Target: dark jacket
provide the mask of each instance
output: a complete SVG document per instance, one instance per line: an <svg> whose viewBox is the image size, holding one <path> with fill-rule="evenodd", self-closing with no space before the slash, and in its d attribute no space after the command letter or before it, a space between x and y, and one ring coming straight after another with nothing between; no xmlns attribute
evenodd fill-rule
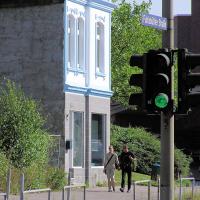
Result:
<svg viewBox="0 0 200 200"><path fill-rule="evenodd" d="M131 166L132 160L131 161L130 156L133 158L135 158L134 154L132 152L128 151L129 152L122 152L119 157L120 167L122 170L131 170Z"/></svg>

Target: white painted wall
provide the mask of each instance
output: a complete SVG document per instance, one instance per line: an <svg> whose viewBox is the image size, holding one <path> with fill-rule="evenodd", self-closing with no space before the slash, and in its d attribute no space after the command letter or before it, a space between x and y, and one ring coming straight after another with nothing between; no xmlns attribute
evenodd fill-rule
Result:
<svg viewBox="0 0 200 200"><path fill-rule="evenodd" d="M110 91L110 80L111 78L110 71L110 25L111 27L110 21L110 17L111 13L86 6L86 8L82 5L77 4L69 1L67 1L67 5L66 13L75 15L76 20L80 15L80 13L85 13L85 43L86 47L85 58L86 63L85 68L85 74L81 74L68 71L67 66L67 60L65 59L65 71L66 69L65 78L65 84L77 87L86 87L98 90ZM95 71L95 45L96 39L95 35L96 33L95 28L96 30L96 23L100 20L104 25L104 30L105 34L104 38L105 46L105 53L104 57L105 61L105 76L103 77L96 76ZM67 42L67 38L65 38L65 48L68 47ZM65 57L66 59L68 53L66 48L65 51ZM67 16L65 16L65 21L67 21ZM65 36L67 36L67 31Z"/></svg>
<svg viewBox="0 0 200 200"><path fill-rule="evenodd" d="M88 19L89 23L88 32L90 32L89 45L89 61L88 66L90 70L89 71L89 87L95 89L101 90L108 91L110 90L109 86L110 76L110 30L109 32L110 26L110 20L109 22L110 13L109 13L99 10L92 8L88 8ZM96 76L95 71L95 45L96 39L95 34L95 26L97 22L98 22L100 18L105 19L100 21L104 24L104 29L105 37L104 35L105 49L105 53L104 57L105 61L105 77L100 77Z"/></svg>

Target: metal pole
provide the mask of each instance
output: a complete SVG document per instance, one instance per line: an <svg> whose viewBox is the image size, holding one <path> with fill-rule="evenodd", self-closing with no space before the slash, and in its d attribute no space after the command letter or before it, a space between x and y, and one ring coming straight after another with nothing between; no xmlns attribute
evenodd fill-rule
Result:
<svg viewBox="0 0 200 200"><path fill-rule="evenodd" d="M68 186L72 185L71 184L71 171L69 169L68 180ZM70 196L71 190L69 187L67 190L67 200L70 200Z"/></svg>
<svg viewBox="0 0 200 200"><path fill-rule="evenodd" d="M20 182L20 200L24 200L24 173L21 173Z"/></svg>
<svg viewBox="0 0 200 200"><path fill-rule="evenodd" d="M180 178L180 189L179 200L182 200L182 178Z"/></svg>
<svg viewBox="0 0 200 200"><path fill-rule="evenodd" d="M62 195L62 200L64 200L65 196L65 188L63 188Z"/></svg>
<svg viewBox="0 0 200 200"><path fill-rule="evenodd" d="M195 179L193 179L192 182L192 200L194 199L194 189L195 183Z"/></svg>
<svg viewBox="0 0 200 200"><path fill-rule="evenodd" d="M150 196L151 191L150 193L151 189L151 181L149 181L148 184L148 200L152 199L151 198L151 194Z"/></svg>
<svg viewBox="0 0 200 200"><path fill-rule="evenodd" d="M158 195L157 199L160 200L160 177L158 180Z"/></svg>
<svg viewBox="0 0 200 200"><path fill-rule="evenodd" d="M133 200L137 199L136 198L136 193L135 195L136 191L136 183L134 181L133 188Z"/></svg>
<svg viewBox="0 0 200 200"><path fill-rule="evenodd" d="M86 186L84 186L84 200L86 200Z"/></svg>
<svg viewBox="0 0 200 200"><path fill-rule="evenodd" d="M49 190L48 193L48 200L52 199L51 198L51 190Z"/></svg>
<svg viewBox="0 0 200 200"><path fill-rule="evenodd" d="M160 179L161 183L160 194L160 198L163 200L174 200L174 118L173 111L170 113L161 113L161 174ZM162 0L162 5L163 17L166 17L168 20L168 27L167 31L163 31L163 48L168 48L173 49L174 47L174 29L173 8L173 0ZM174 84L173 69L172 71L172 99L174 98L174 94L173 87L174 89Z"/></svg>
<svg viewBox="0 0 200 200"><path fill-rule="evenodd" d="M10 189L11 179L11 169L10 164L7 172L7 178L6 182L7 180L6 185L6 199L9 200Z"/></svg>

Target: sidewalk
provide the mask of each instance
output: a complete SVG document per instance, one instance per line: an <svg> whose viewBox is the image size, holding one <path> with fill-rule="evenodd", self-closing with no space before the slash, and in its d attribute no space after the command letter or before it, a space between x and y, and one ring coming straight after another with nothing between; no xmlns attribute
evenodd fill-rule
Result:
<svg viewBox="0 0 200 200"><path fill-rule="evenodd" d="M122 193L122 192L119 191L119 187L116 188L116 192L108 192L106 187L96 187L94 188L87 188L86 191L86 200L133 200L133 191L132 189L130 193L127 193L126 191ZM147 200L147 187L141 186L137 186L136 189L136 200ZM43 192L45 193L27 194L26 194L24 199L27 200L47 200L47 193ZM78 189L80 190L75 190L71 192L71 200L83 200L83 190ZM60 192L52 192L51 195L51 200L62 200L62 193ZM151 200L157 200L157 188L152 187L151 190L152 191ZM11 195L10 198L10 200L19 200L19 196ZM3 200L3 197L0 197L0 200Z"/></svg>

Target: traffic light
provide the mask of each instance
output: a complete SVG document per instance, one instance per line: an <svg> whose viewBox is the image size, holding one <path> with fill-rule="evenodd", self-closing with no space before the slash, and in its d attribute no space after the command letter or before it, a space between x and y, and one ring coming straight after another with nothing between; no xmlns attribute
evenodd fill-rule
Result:
<svg viewBox="0 0 200 200"><path fill-rule="evenodd" d="M200 89L196 86L200 85L200 68L198 69L200 65L200 54L189 53L187 49L179 49L178 52L178 113L181 114L185 114L194 107L200 104Z"/></svg>
<svg viewBox="0 0 200 200"><path fill-rule="evenodd" d="M146 101L146 108L148 112L157 112L161 111L165 112L172 111L173 107L172 92L172 83L171 77L173 61L173 52L170 50L165 49L161 49L159 50L151 50L147 53L146 70L146 95L145 93Z"/></svg>
<svg viewBox="0 0 200 200"><path fill-rule="evenodd" d="M137 74L132 74L129 81L129 85L131 86L135 86L140 87L142 88L142 92L138 93L134 93L130 95L129 101L129 105L137 105L142 108L145 109L145 76L146 58L146 54L142 54L144 55L132 55L130 59L130 66L134 67L136 66L142 69L143 69L143 73Z"/></svg>

